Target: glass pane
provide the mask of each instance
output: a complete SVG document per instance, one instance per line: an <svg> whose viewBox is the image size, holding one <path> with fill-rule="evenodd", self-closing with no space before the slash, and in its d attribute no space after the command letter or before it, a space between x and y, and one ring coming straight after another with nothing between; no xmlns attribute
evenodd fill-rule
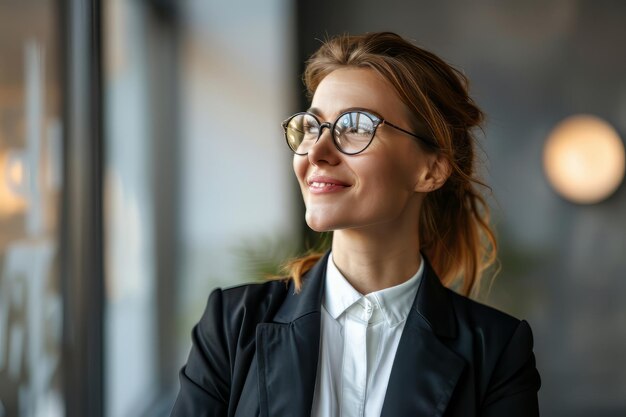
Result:
<svg viewBox="0 0 626 417"><path fill-rule="evenodd" d="M61 129L58 39L59 24L56 11L57 1L5 1L0 4L0 124L0 416L60 416L64 414L61 367L62 307L60 280L57 267L59 242L59 198L62 184L61 171Z"/></svg>
<svg viewBox="0 0 626 417"><path fill-rule="evenodd" d="M156 396L158 388L156 322L153 196L151 181L151 141L148 86L149 67L146 61L148 42L146 38L148 2L111 1L104 4L105 22L104 34L106 47L104 84L105 110L105 146L107 155L104 174L105 186L106 284L105 313L105 392L106 416L119 417L143 415Z"/></svg>

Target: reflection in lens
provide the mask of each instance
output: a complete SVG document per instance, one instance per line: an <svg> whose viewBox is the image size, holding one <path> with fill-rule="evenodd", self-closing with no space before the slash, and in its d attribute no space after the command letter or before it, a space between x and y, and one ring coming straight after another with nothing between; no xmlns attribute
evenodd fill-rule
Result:
<svg viewBox="0 0 626 417"><path fill-rule="evenodd" d="M286 132L287 139L289 145L293 151L297 152L302 140L303 132L302 121L303 119L301 115L297 115L292 117L288 124Z"/></svg>
<svg viewBox="0 0 626 417"><path fill-rule="evenodd" d="M319 123L313 116L306 114L298 114L289 121L286 132L288 143L292 150L300 154L305 154L308 150L317 139L319 128Z"/></svg>
<svg viewBox="0 0 626 417"><path fill-rule="evenodd" d="M302 128L302 116L294 116L289 122L286 130L286 134L288 143L292 150L297 151L301 141L303 135Z"/></svg>
<svg viewBox="0 0 626 417"><path fill-rule="evenodd" d="M335 137L337 144L341 150L347 153L358 153L367 147L373 137L374 129L374 122L367 114L359 112L351 112L342 115L335 125Z"/></svg>
<svg viewBox="0 0 626 417"><path fill-rule="evenodd" d="M310 115L304 115L302 125L303 123L303 136L302 140L310 141L314 141L318 138L319 130L320 125L316 119Z"/></svg>

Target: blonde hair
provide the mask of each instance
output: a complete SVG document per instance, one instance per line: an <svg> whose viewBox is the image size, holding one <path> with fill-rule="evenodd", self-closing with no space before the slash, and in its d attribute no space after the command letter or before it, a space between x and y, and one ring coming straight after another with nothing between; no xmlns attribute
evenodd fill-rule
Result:
<svg viewBox="0 0 626 417"><path fill-rule="evenodd" d="M463 74L432 53L416 46L394 33L382 32L356 36L342 35L328 40L308 59L303 77L308 94L312 97L322 79L336 69L350 67L371 68L389 82L416 119L424 123L438 146L437 151L448 161L452 173L443 186L425 197L420 215L419 228L420 248L445 286L457 286L460 293L467 296L477 292L483 271L495 262L497 251L496 237L489 225L489 208L477 187L490 188L476 177L475 156L476 140L472 131L483 123L483 114L468 94L468 80ZM285 270L299 292L303 276L321 257L322 253L311 253L286 263Z"/></svg>

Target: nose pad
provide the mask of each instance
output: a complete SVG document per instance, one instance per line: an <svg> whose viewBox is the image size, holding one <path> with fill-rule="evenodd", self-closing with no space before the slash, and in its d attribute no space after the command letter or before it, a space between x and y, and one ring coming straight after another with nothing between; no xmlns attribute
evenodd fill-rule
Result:
<svg viewBox="0 0 626 417"><path fill-rule="evenodd" d="M308 151L308 155L311 162L314 163L317 161L324 160L330 163L336 159L336 152L338 152L332 136L332 127L330 123L324 123L320 125L318 138ZM329 128L327 133L325 136L324 128ZM326 135L328 140L324 140Z"/></svg>
<svg viewBox="0 0 626 417"><path fill-rule="evenodd" d="M328 130L328 135L330 138L330 140L334 147L334 140L332 136L331 126L330 123L322 123L319 128L319 132L318 137L314 144L313 143L312 148L319 144L321 139L324 134L324 129L327 128Z"/></svg>
<svg viewBox="0 0 626 417"><path fill-rule="evenodd" d="M320 139L324 132L324 128L327 128L329 133L331 136L331 141L332 139L332 133L331 128L333 127L329 124L331 123L326 122L321 124L319 130L318 138L316 142L316 143L319 142Z"/></svg>

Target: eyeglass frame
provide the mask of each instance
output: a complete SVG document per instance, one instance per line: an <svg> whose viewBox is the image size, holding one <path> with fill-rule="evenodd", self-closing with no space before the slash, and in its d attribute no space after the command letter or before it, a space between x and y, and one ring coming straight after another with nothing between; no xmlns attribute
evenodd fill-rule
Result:
<svg viewBox="0 0 626 417"><path fill-rule="evenodd" d="M305 153L298 153L291 147L287 133L288 126L292 119L300 115L308 115L313 117L319 125L319 132L314 144L318 142L323 132L324 127L328 128L331 134L334 146L342 153L348 155L356 155L361 153L369 147L376 135L377 128L382 125L387 125L395 129L418 139L430 148L435 150L440 147L432 140L413 133L398 126L377 115L370 110L358 108L353 108L345 111L340 114L332 124L329 122L320 122L318 116L308 111L298 112L286 119L281 124L284 130L284 136L290 150L295 154L301 156L307 155L309 151ZM342 150L338 144L335 135L335 128L340 119L345 115L352 113L360 113L365 115L371 119L373 123L373 131L368 143L361 151L351 153Z"/></svg>

